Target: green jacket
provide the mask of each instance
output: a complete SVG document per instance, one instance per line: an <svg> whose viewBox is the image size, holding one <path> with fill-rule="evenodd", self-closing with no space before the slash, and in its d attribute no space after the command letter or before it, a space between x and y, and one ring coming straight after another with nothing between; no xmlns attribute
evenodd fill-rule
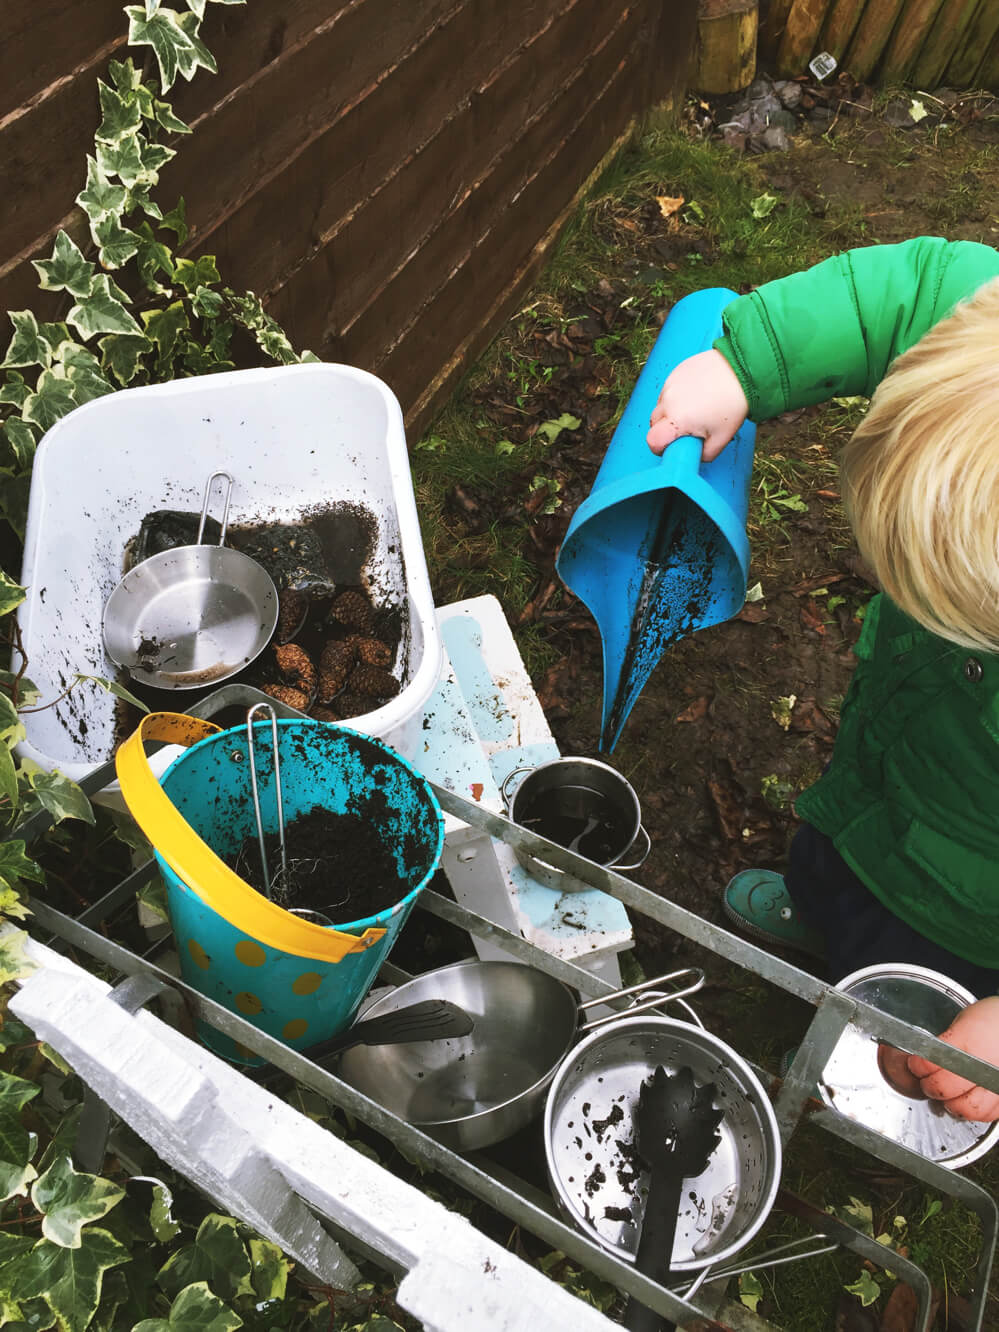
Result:
<svg viewBox="0 0 999 1332"><path fill-rule="evenodd" d="M999 656L971 652L927 632L882 595L871 602L857 649L858 664L844 704L833 757L827 772L797 800L797 813L831 838L843 858L887 908L925 936L978 965L999 968ZM980 244L923 238L896 245L870 247L838 255L809 270L766 285L728 305L723 314L724 336L715 343L735 370L757 421L834 396L871 395L893 360L966 297L999 273L999 253Z"/></svg>

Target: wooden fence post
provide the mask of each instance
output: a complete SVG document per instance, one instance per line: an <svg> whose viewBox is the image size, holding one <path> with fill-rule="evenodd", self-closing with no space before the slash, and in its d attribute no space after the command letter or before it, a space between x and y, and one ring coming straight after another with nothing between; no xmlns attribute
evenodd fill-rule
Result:
<svg viewBox="0 0 999 1332"><path fill-rule="evenodd" d="M985 89L990 91L995 90L999 81L999 31L993 39L981 64L975 73L971 87Z"/></svg>
<svg viewBox="0 0 999 1332"><path fill-rule="evenodd" d="M761 56L768 61L773 61L779 48L788 16L794 0L770 0L760 22L758 43Z"/></svg>
<svg viewBox="0 0 999 1332"><path fill-rule="evenodd" d="M881 82L885 84L904 82L909 78L927 34L944 0L906 0L905 7L894 29L881 65L879 77Z"/></svg>
<svg viewBox="0 0 999 1332"><path fill-rule="evenodd" d="M815 51L818 36L830 6L830 0L794 0L786 22L778 53L776 64L777 72L783 77L790 78L804 73L809 60Z"/></svg>
<svg viewBox="0 0 999 1332"><path fill-rule="evenodd" d="M827 52L840 62L859 22L867 0L836 0L827 15L818 44L821 50Z"/></svg>
<svg viewBox="0 0 999 1332"><path fill-rule="evenodd" d="M915 86L928 91L942 84L944 73L960 44L970 22L982 0L949 0L938 13L918 55L910 77Z"/></svg>
<svg viewBox="0 0 999 1332"><path fill-rule="evenodd" d="M700 0L698 23L695 86L699 91L716 94L737 91L747 88L755 76L758 23L758 0Z"/></svg>
<svg viewBox="0 0 999 1332"><path fill-rule="evenodd" d="M843 64L846 70L859 82L868 79L877 64L888 41L902 5L902 0L868 0Z"/></svg>
<svg viewBox="0 0 999 1332"><path fill-rule="evenodd" d="M999 0L984 0L971 18L963 37L944 73L944 82L958 88L971 86L979 66L983 64L982 53L988 50L999 28Z"/></svg>

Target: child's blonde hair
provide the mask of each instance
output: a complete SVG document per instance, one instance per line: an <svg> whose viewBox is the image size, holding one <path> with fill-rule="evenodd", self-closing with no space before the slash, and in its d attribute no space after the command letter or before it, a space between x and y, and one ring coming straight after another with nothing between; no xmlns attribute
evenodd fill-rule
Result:
<svg viewBox="0 0 999 1332"><path fill-rule="evenodd" d="M994 278L895 360L875 393L869 411L844 450L841 467L844 500L862 554L893 601L920 624L941 637L973 649L999 653L999 280Z"/></svg>

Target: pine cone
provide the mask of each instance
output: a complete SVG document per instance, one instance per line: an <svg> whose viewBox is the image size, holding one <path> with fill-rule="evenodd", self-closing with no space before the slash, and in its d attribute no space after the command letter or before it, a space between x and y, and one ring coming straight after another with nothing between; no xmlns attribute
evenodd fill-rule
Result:
<svg viewBox="0 0 999 1332"><path fill-rule="evenodd" d="M345 691L338 696L332 709L337 715L338 720L348 722L352 719L363 715L373 710L374 703L372 698L353 692Z"/></svg>
<svg viewBox="0 0 999 1332"><path fill-rule="evenodd" d="M292 643L274 646L274 654L278 667L287 684L309 695L315 690L317 681L317 670L315 664L301 646Z"/></svg>
<svg viewBox="0 0 999 1332"><path fill-rule="evenodd" d="M289 642L296 634L305 616L308 604L307 599L302 592L292 589L286 589L279 594L279 612L275 633L276 643L283 644Z"/></svg>
<svg viewBox="0 0 999 1332"><path fill-rule="evenodd" d="M345 686L355 661L355 652L349 640L328 640L323 646L320 657L319 674L317 696L320 703L328 704Z"/></svg>
<svg viewBox="0 0 999 1332"><path fill-rule="evenodd" d="M260 686L261 690L278 701L304 713L308 708L309 696L301 690L285 685L266 683Z"/></svg>
<svg viewBox="0 0 999 1332"><path fill-rule="evenodd" d="M380 698L388 698L396 696L400 690L399 681L389 672L377 667L361 663L354 668L349 677L348 686L351 690L364 695Z"/></svg>
<svg viewBox="0 0 999 1332"><path fill-rule="evenodd" d="M374 609L369 599L359 588L346 588L335 597L330 612L331 618L345 627L356 630L365 635L371 635L374 623Z"/></svg>
<svg viewBox="0 0 999 1332"><path fill-rule="evenodd" d="M310 715L312 719L327 723L338 723L341 719L337 712L332 709L321 706L316 706L311 710Z"/></svg>
<svg viewBox="0 0 999 1332"><path fill-rule="evenodd" d="M352 645L360 662L368 665L387 669L391 666L394 653L392 648L382 640L357 634L349 635L346 642Z"/></svg>

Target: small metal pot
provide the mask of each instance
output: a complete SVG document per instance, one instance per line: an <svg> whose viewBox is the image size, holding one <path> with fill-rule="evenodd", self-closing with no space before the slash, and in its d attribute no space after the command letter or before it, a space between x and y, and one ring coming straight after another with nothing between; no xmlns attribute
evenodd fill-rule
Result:
<svg viewBox="0 0 999 1332"><path fill-rule="evenodd" d="M517 767L507 775L500 787L510 820L607 868L625 872L641 867L649 853L651 841L641 822L641 811L637 795L628 781L610 765L585 757L564 757L532 767ZM587 884L515 846L516 859L535 879L556 891L572 893L590 890Z"/></svg>
<svg viewBox="0 0 999 1332"><path fill-rule="evenodd" d="M948 1169L961 1169L981 1157L999 1141L999 1122L989 1124L958 1119L948 1114L940 1102L901 1094L885 1080L878 1066L878 1041L849 1023L838 1042L822 1074L818 1091L827 1106ZM939 972L912 964L888 963L864 967L841 980L836 989L934 1035L944 1032L961 1010L975 1002L975 994Z"/></svg>
<svg viewBox="0 0 999 1332"><path fill-rule="evenodd" d="M628 1012L636 1012L678 1001L690 1017L697 1018L683 1000L702 986L704 975L691 967L580 1005L572 989L540 969L514 962L469 960L434 970L401 985L365 1009L363 1017L375 1017L427 999L449 1000L473 1018L473 1031L465 1037L390 1046L357 1046L343 1054L338 1074L352 1087L456 1151L472 1151L504 1140L540 1114L548 1087L580 1032L620 1019L616 1013L580 1025L584 1011L615 999L643 996ZM666 994L659 987L684 979L689 983Z"/></svg>
<svg viewBox="0 0 999 1332"><path fill-rule="evenodd" d="M700 1176L686 1180L669 1267L675 1272L691 1272L727 1260L754 1237L771 1211L779 1186L782 1158L781 1141L773 1108L757 1077L741 1057L717 1037L689 1023L651 1016L622 1018L584 1038L562 1064L548 1092L543 1128L550 1186L562 1212L594 1241L629 1260L635 1259L649 1177L634 1151L634 1121L642 1083L661 1065L669 1074L690 1067L698 1084L714 1083L716 1108L724 1110L719 1142Z"/></svg>
<svg viewBox="0 0 999 1332"><path fill-rule="evenodd" d="M196 544L172 548L150 556L128 572L113 591L103 610L103 640L108 657L137 681L164 690L190 690L222 681L242 670L264 650L275 630L279 602L273 581L261 565L244 553L224 546L233 481L228 472L213 472L206 486ZM227 483L219 545L202 544L212 484L219 477Z"/></svg>

